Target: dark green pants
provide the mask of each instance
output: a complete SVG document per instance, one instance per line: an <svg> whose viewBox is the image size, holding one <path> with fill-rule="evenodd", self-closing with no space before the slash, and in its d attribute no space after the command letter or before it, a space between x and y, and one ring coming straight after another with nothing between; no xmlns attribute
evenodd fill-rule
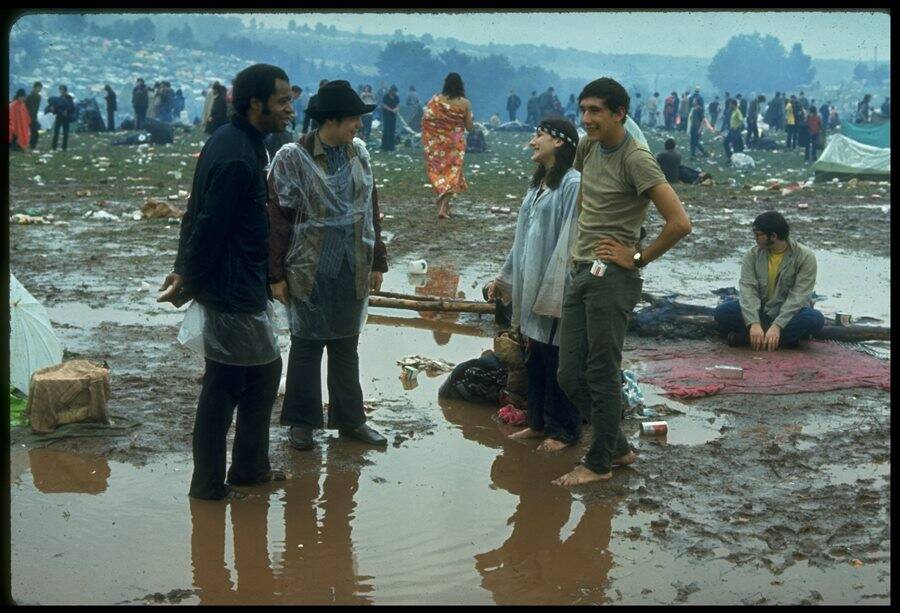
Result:
<svg viewBox="0 0 900 613"><path fill-rule="evenodd" d="M621 359L628 316L640 299L642 280L637 271L625 269L610 263L603 277L596 277L590 273L590 264L577 264L570 277L564 298L560 328L560 355L558 382L568 397L591 423L594 438L583 462L586 467L600 475L611 471L611 461L628 453L630 449L621 426L623 408L620 375Z"/></svg>

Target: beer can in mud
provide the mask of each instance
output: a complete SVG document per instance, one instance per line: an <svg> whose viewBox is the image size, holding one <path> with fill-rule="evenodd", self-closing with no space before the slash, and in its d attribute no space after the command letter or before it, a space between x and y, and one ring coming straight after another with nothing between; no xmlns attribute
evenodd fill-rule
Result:
<svg viewBox="0 0 900 613"><path fill-rule="evenodd" d="M602 277L606 272L607 266L604 262L597 258L592 264L590 271L591 274L598 277Z"/></svg>
<svg viewBox="0 0 900 613"><path fill-rule="evenodd" d="M852 321L852 315L845 313L837 313L835 316L835 324L839 326L849 326Z"/></svg>
<svg viewBox="0 0 900 613"><path fill-rule="evenodd" d="M650 422L641 422L641 433L649 435L666 435L668 430L667 422L663 421L654 421Z"/></svg>

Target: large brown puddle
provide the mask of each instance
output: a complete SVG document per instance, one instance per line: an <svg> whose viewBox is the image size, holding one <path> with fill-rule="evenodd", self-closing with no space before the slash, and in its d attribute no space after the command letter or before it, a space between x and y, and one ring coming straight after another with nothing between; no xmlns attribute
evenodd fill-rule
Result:
<svg viewBox="0 0 900 613"><path fill-rule="evenodd" d="M776 586L768 570L735 566L721 557L697 561L664 548L649 538L625 538L635 527L650 535L660 513L629 510L621 499L644 481L635 470L618 468L611 484L572 491L551 485L551 480L570 469L580 456L578 448L547 456L534 451L535 442L509 441L510 428L494 421L489 407L437 401L437 389L444 378L419 374L416 388L404 390L396 360L413 353L456 363L477 356L492 344L470 317L417 319L409 326L402 319L415 313L375 309L360 344L364 396L375 406L369 422L392 437L387 450L373 450L324 432L314 452L295 452L278 437L272 447L274 461L294 475L283 484L246 489L252 496L230 504L189 500L190 455L167 454L142 467L49 448L11 451L13 596L20 603L51 604L153 602L219 604L455 604L572 604L680 602L702 589L690 602L735 603L764 593L772 602L796 602L796 593L817 590L826 603L857 602L852 582L877 583L883 564L845 570L823 570L799 562L782 573ZM678 404L684 414L669 417L668 445L699 446L717 437L725 420ZM454 281L452 275L429 276L430 282L475 296L478 276ZM650 391L647 405L664 401ZM833 479L846 478L835 468Z"/></svg>

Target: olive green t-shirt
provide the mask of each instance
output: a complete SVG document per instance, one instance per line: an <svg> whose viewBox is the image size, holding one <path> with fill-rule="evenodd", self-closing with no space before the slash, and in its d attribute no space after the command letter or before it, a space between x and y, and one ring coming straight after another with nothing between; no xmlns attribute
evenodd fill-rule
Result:
<svg viewBox="0 0 900 613"><path fill-rule="evenodd" d="M666 181L665 175L649 150L640 145L634 138L628 134L622 144L611 150L603 150L598 141L591 141L585 135L578 143L573 167L581 173L582 204L578 212L577 234L572 253L573 261L587 262L597 259L594 251L597 243L601 238L610 237L630 246L637 243L650 199L644 195L647 190Z"/></svg>

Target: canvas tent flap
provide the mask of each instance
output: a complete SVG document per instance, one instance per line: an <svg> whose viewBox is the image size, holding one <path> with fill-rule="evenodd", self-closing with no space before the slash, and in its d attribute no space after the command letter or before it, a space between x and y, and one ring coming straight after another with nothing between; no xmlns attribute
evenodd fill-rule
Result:
<svg viewBox="0 0 900 613"><path fill-rule="evenodd" d="M879 175L890 176L890 149L875 147L863 144L839 134L829 136L829 143L819 158L812 166L812 170L818 173L830 173L854 175Z"/></svg>
<svg viewBox="0 0 900 613"><path fill-rule="evenodd" d="M890 121L880 124L862 124L842 123L840 129L842 134L860 143L874 147L885 148L890 148Z"/></svg>

